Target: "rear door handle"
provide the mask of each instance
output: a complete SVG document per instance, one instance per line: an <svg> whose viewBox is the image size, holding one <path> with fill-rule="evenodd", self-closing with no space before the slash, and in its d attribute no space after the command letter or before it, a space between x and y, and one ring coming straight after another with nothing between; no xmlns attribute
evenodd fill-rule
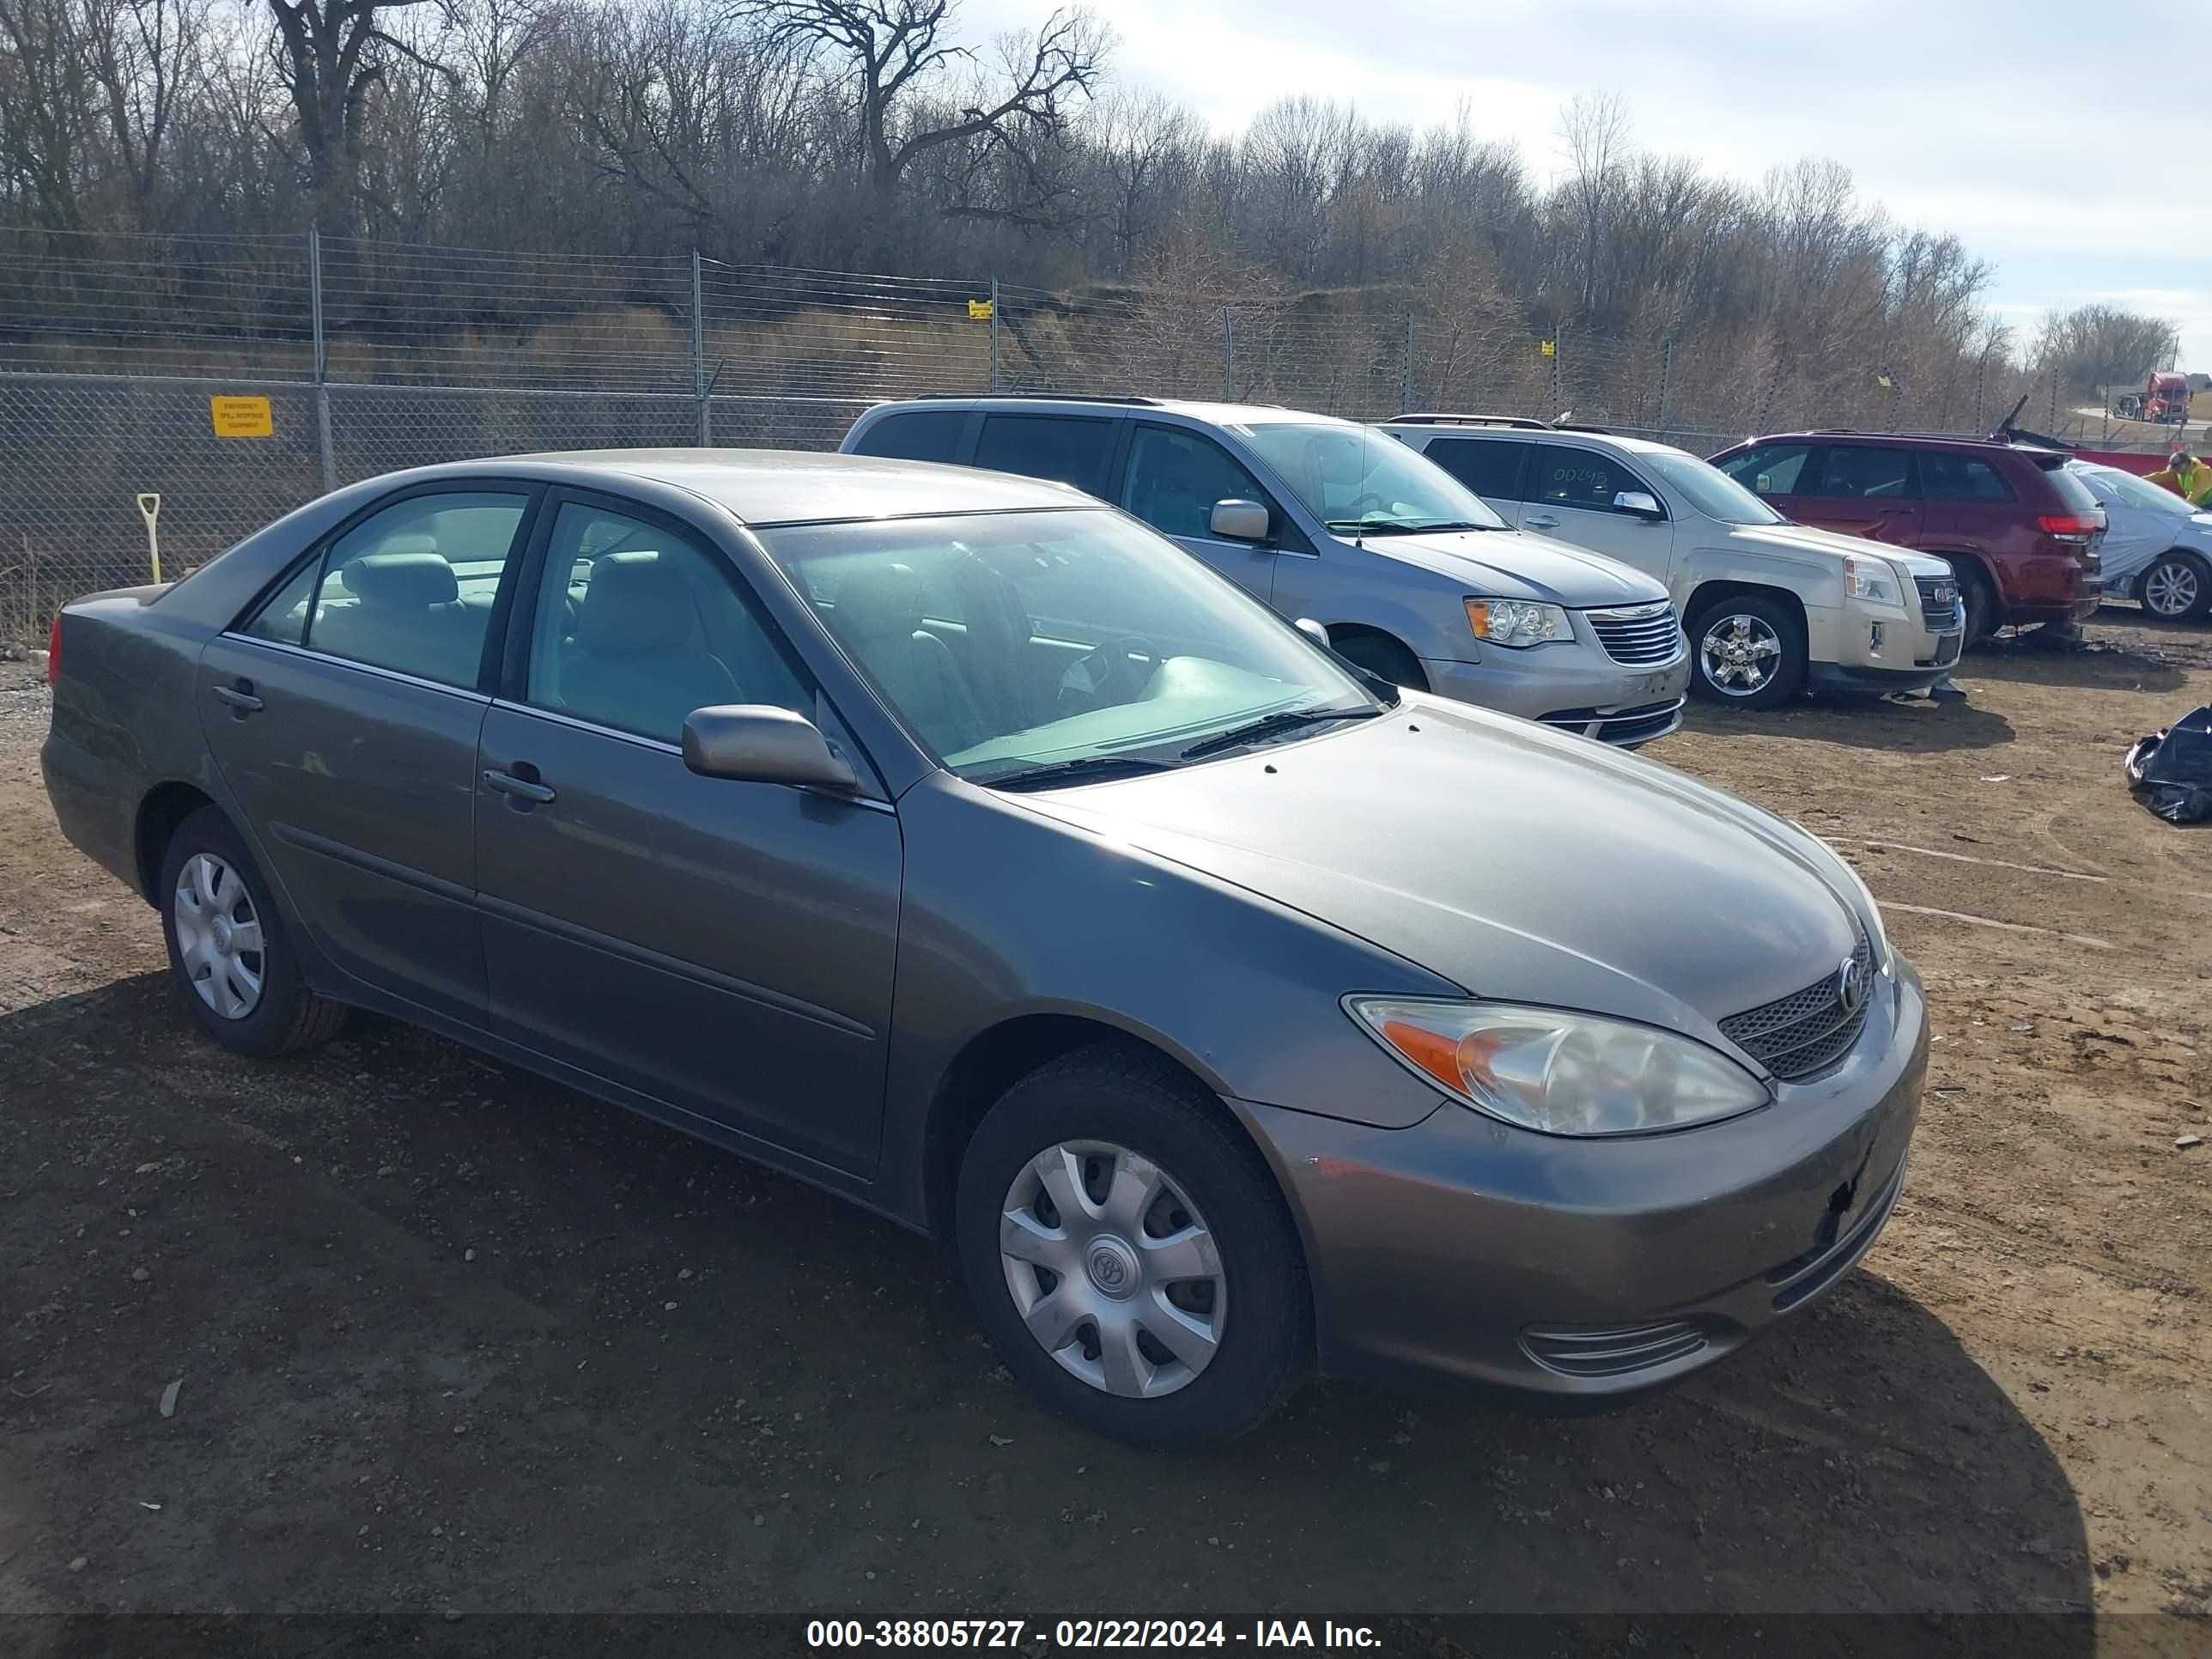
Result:
<svg viewBox="0 0 2212 1659"><path fill-rule="evenodd" d="M258 711L264 707L262 698L253 693L251 680L240 679L234 685L216 685L211 688L215 697L243 714Z"/></svg>
<svg viewBox="0 0 2212 1659"><path fill-rule="evenodd" d="M515 775L511 772L497 769L487 769L482 774L484 783L493 790L532 802L542 804L553 802L556 798L556 791L544 784Z"/></svg>

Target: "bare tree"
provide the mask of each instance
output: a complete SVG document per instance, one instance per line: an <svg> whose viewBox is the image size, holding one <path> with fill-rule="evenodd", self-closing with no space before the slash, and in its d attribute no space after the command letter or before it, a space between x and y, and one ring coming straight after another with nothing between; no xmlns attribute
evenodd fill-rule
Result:
<svg viewBox="0 0 2212 1659"><path fill-rule="evenodd" d="M2102 392L2113 386L2139 384L2151 370L2170 367L2178 346L2178 328L2172 319L2148 316L2107 305L2093 304L2046 318L2037 349L2037 360L2059 374L2063 384L2075 391Z"/></svg>
<svg viewBox="0 0 2212 1659"><path fill-rule="evenodd" d="M420 59L421 54L384 27L384 14L429 3L426 0L265 0L276 30L272 47L285 76L298 140L307 158L318 223L328 230L351 228L362 137L363 110L370 94L384 76L391 53Z"/></svg>

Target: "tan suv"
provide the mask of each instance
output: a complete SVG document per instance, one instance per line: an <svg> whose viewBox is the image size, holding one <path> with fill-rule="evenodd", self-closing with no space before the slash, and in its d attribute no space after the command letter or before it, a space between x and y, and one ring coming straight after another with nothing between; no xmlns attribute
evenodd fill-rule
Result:
<svg viewBox="0 0 2212 1659"><path fill-rule="evenodd" d="M1808 688L1881 693L1926 691L1947 677L1960 656L1966 624L1956 579L1945 560L1790 522L1737 482L1697 456L1657 442L1514 417L1419 414L1382 424L1383 428L1453 475L1518 529L1608 556L1659 579L1682 614L1692 651L1692 690L1717 701L1753 707L1774 706Z"/></svg>

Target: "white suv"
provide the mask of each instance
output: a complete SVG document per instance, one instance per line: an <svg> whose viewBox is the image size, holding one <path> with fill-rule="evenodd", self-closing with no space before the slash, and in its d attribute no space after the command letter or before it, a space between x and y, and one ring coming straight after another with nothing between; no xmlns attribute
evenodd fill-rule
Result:
<svg viewBox="0 0 2212 1659"><path fill-rule="evenodd" d="M1758 708L1776 705L1806 688L1879 692L1922 692L1942 680L1957 663L1964 637L1964 614L1954 572L1943 559L1789 522L1725 473L1686 452L1655 442L1516 417L1416 414L1381 427L1452 474L1516 527L1611 556L1660 579L1680 611L1692 648L1692 690L1717 701Z"/></svg>

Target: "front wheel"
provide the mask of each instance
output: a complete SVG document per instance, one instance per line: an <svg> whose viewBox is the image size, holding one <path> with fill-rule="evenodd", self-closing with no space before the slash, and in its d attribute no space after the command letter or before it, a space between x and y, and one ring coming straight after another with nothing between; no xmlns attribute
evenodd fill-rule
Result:
<svg viewBox="0 0 2212 1659"><path fill-rule="evenodd" d="M2143 609L2149 614L2168 621L2192 622L2201 620L2212 608L2212 581L2203 562L2186 552L2171 552L2160 556L2144 572L2137 589Z"/></svg>
<svg viewBox="0 0 2212 1659"><path fill-rule="evenodd" d="M954 1223L962 1270L982 1327L1005 1365L1044 1401L1090 1430L1134 1444L1161 1449L1218 1445L1256 1427L1296 1389L1310 1349L1309 1299L1299 1241L1271 1176L1250 1143L1184 1077L1143 1055L1104 1045L1064 1057L1017 1084L988 1113L963 1154Z"/></svg>
<svg viewBox="0 0 2212 1659"><path fill-rule="evenodd" d="M1706 605L1692 619L1687 632L1694 650L1691 688L1700 696L1716 702L1756 708L1773 708L1796 695L1803 686L1807 672L1807 651L1802 623L1790 607L1777 600L1754 593L1722 599Z"/></svg>

